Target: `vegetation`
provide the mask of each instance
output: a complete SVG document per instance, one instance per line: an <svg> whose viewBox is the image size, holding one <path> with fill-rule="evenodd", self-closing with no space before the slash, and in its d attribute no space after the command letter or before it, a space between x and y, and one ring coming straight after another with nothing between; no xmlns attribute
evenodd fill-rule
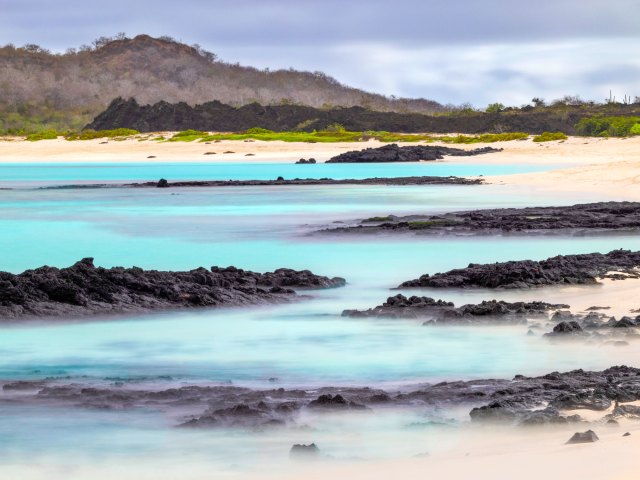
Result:
<svg viewBox="0 0 640 480"><path fill-rule="evenodd" d="M159 101L172 103L185 102L191 105L214 100L236 107L253 103L264 105L304 105L322 109L357 106L376 111L474 117L486 114L468 104L458 105L442 105L429 99L406 99L374 94L346 86L321 72L301 72L293 70L263 70L220 61L215 54L197 45L186 45L170 37L153 38L147 35L128 38L123 32L111 37L100 37L87 45L69 49L63 54L53 53L37 45L29 44L19 47L9 44L0 48L0 134L19 135L43 134L47 131L78 132L117 97L134 98L141 104L153 104ZM565 118L575 113L575 118L591 117L579 126L583 135L622 136L639 134L640 97L626 97L620 102L611 94L603 103L587 102L574 95L547 102L538 96L532 99L531 104L511 108L496 102L487 106L486 112L505 116L532 111ZM394 134L386 132L374 132L374 136L384 141L431 141L424 136ZM284 141L345 141L354 138L339 129L327 128L326 138L335 135L336 140L320 137L306 140L294 139ZM271 132L249 131L243 134L269 136ZM574 133L571 124L565 133ZM629 120L610 120L626 116ZM303 121L298 129L305 130ZM458 143L468 143L461 137Z"/></svg>
<svg viewBox="0 0 640 480"><path fill-rule="evenodd" d="M501 112L505 110L505 106L501 103L493 103L489 105L488 105L486 109L487 114L488 113L497 113Z"/></svg>
<svg viewBox="0 0 640 480"><path fill-rule="evenodd" d="M560 140L565 140L569 137L567 135L561 132L545 132L541 134L533 137L533 142L544 142Z"/></svg>
<svg viewBox="0 0 640 480"><path fill-rule="evenodd" d="M342 127L331 126L324 130L309 132L277 132L260 128L253 128L241 133L210 134L192 130L183 131L175 134L169 141L196 141L207 142L219 140L251 140L318 143L355 142L373 139L384 143L403 142L430 142L439 141L456 144L490 143L501 141L523 140L529 137L528 133L516 132L496 134L446 136L437 136L421 134L404 134L381 131L354 132L346 130Z"/></svg>
<svg viewBox="0 0 640 480"><path fill-rule="evenodd" d="M53 130L45 130L40 132L31 134L26 136L26 140L31 141L47 140L56 139L63 134Z"/></svg>
<svg viewBox="0 0 640 480"><path fill-rule="evenodd" d="M134 97L142 104L152 104L162 100L171 103L186 102L192 105L215 99L228 105L239 106L256 102L263 105L298 104L322 108L359 106L382 111L433 113L447 109L432 100L392 98L348 87L320 72L301 72L293 70L263 70L220 61L214 54L197 45L185 45L170 37L153 38L144 34L131 39L122 33L112 37L100 37L88 45L69 49L63 54L55 54L40 46L31 44L19 47L9 44L0 48L0 132L17 135L36 133L44 129L79 130L101 112L113 99Z"/></svg>
<svg viewBox="0 0 640 480"><path fill-rule="evenodd" d="M595 117L584 118L577 123L576 128L579 134L587 136L616 137L623 137L640 134L640 117L634 116L593 116Z"/></svg>
<svg viewBox="0 0 640 480"><path fill-rule="evenodd" d="M524 140L528 138L529 134L522 132L508 132L510 133L488 134L484 134L472 136L466 135L460 135L452 137L450 136L437 137L437 139L446 143L462 144L485 143L492 143L502 141Z"/></svg>
<svg viewBox="0 0 640 480"><path fill-rule="evenodd" d="M70 140L86 140L108 138L117 139L129 137L140 134L140 132L131 129L121 128L119 129L94 131L96 130L84 130L78 133L75 132L65 135L65 139Z"/></svg>

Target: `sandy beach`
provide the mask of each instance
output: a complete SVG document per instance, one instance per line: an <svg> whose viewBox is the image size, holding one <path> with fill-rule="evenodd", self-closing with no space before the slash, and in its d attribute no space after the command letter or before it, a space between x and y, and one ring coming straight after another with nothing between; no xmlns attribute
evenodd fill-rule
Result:
<svg viewBox="0 0 640 480"><path fill-rule="evenodd" d="M503 142L488 144L454 145L459 148L470 149L488 146L505 150L476 157L449 158L439 161L465 164L537 164L564 167L542 173L513 175L487 178L490 183L521 186L545 193L562 192L605 192L609 198L636 199L640 196L640 137L607 139L598 138L572 137L565 141L536 143L531 140ZM298 143L254 141L222 141L218 143L182 142L157 142L148 140L128 139L120 141L107 140L67 141L62 139L33 142L5 138L0 144L0 163L102 163L153 162L163 163L270 162L292 163L301 158L315 158L319 163L346 151L382 146L378 141L343 143Z"/></svg>
<svg viewBox="0 0 640 480"><path fill-rule="evenodd" d="M70 163L85 162L197 162L258 162L262 161L287 163L303 158L314 158L321 162L346 151L378 147L384 144L378 141L334 143L308 143L273 141L224 141L208 143L195 142L161 142L131 138L120 141L101 139L78 141L68 141L61 138L34 142L6 137L0 140L0 163L23 162L37 162L41 163L58 162ZM567 140L537 143L530 140L469 144L445 144L456 148L471 149L486 147L503 148L503 152L488 154L477 157L460 157L445 161L487 163L529 163L580 166L627 161L640 161L640 137L607 139L601 138L571 137ZM428 145L446 145L441 142L435 142ZM161 132L166 138L173 133ZM400 145L416 145L413 143L401 143ZM205 155L208 151L216 154Z"/></svg>

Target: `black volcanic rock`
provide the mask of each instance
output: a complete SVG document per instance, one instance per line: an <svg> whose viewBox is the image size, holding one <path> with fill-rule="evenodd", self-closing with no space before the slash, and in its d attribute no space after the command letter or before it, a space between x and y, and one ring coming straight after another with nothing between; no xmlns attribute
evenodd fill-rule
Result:
<svg viewBox="0 0 640 480"><path fill-rule="evenodd" d="M367 408L363 405L346 399L340 394L335 395L327 394L323 394L316 399L308 403L308 408L330 410L362 410Z"/></svg>
<svg viewBox="0 0 640 480"><path fill-rule="evenodd" d="M346 281L340 277L330 278L315 275L308 270L300 271L281 269L262 274L231 267L225 268L213 267L209 270L201 268L185 272L173 272L117 267L108 269L95 267L91 258L86 258L68 268L60 269L46 266L16 275L0 271L0 317L6 320L33 317L73 317L130 312L143 312L162 309L231 306L284 302L296 298L296 293L290 288L330 288L343 286Z"/></svg>
<svg viewBox="0 0 640 480"><path fill-rule="evenodd" d="M320 452L320 451L316 444L312 443L313 444L294 444L290 450L290 457L296 459L302 459L317 458Z"/></svg>
<svg viewBox="0 0 640 480"><path fill-rule="evenodd" d="M400 113L371 110L358 106L344 108L322 109L299 105L275 105L265 106L255 103L236 108L218 101L213 101L191 106L184 102L170 103L164 100L151 105L140 105L133 99L117 98L85 128L98 130L122 128L131 128L143 132L166 131L177 131L189 129L204 131L243 131L256 127L279 131L289 131L298 130L302 124L305 131L322 130L337 123L352 131L383 131L417 133L427 132L440 133L457 132L471 134L508 131L540 134L546 131L561 131L568 134L576 134L575 125L580 119L594 114L581 108L560 116L552 111L513 112L439 116L416 113ZM630 115L635 111L633 107L617 106L621 114Z"/></svg>
<svg viewBox="0 0 640 480"><path fill-rule="evenodd" d="M595 432L591 430L584 432L577 432L565 443L570 444L593 443L599 440L599 438Z"/></svg>
<svg viewBox="0 0 640 480"><path fill-rule="evenodd" d="M539 261L526 260L505 262L492 264L470 264L466 267L432 275L424 275L417 279L402 283L399 287L462 288L474 287L487 288L527 288L551 285L576 284L596 284L598 278L604 276L610 271L624 272L626 276L638 277L638 272L633 270L640 265L640 252L633 252L626 250L615 250L606 254L596 253L576 255L562 255Z"/></svg>
<svg viewBox="0 0 640 480"><path fill-rule="evenodd" d="M436 215L382 216L362 220L356 225L323 230L324 233L394 233L409 232L422 235L500 235L563 234L567 233L580 234L596 232L618 231L627 230L631 231L640 229L640 202L599 202L601 203L579 204L571 206L546 207L508 208L455 212Z"/></svg>
<svg viewBox="0 0 640 480"><path fill-rule="evenodd" d="M525 302L483 301L478 304L468 304L456 308L453 303L422 296L413 296L409 297L400 294L388 298L385 303L372 309L364 310L344 310L341 316L356 317L373 317L415 319L424 318L430 319L425 324L443 324L514 323L523 323L529 318L546 317L549 311L569 307L563 304L551 304L543 302Z"/></svg>
<svg viewBox="0 0 640 480"><path fill-rule="evenodd" d="M569 335L573 334L582 333L583 330L579 323L575 321L562 321L554 327L552 333L546 335Z"/></svg>
<svg viewBox="0 0 640 480"><path fill-rule="evenodd" d="M376 177L363 179L337 179L323 178L317 179L311 178L301 179L303 178L288 179L280 176L275 180L201 180L169 182L163 178L158 182L151 182L127 184L123 187L134 188L157 187L215 187L262 186L315 185L477 185L485 183L482 179L475 178L426 176L380 178ZM65 186L43 187L48 189L71 188L90 188L92 185L71 185ZM107 184L96 184L93 188L107 188ZM122 188L122 185L112 185L113 188Z"/></svg>
<svg viewBox="0 0 640 480"><path fill-rule="evenodd" d="M396 144L391 144L380 147L346 152L331 158L325 163L369 163L430 161L442 159L445 155L450 156L471 156L502 151L499 149L487 147L470 150L440 146L405 146L401 147Z"/></svg>
<svg viewBox="0 0 640 480"><path fill-rule="evenodd" d="M443 382L432 384L405 385L401 390L387 392L366 387L329 387L307 390L283 388L260 390L234 386L184 385L162 389L158 377L146 386L135 381L133 386L125 379L112 379L112 385L77 377L67 383L63 379L46 379L36 382L13 381L0 398L0 405L4 408L15 404L14 387L20 393L20 405L31 405L114 410L144 408L166 413L179 426L203 428L222 428L233 427L249 429L295 425L299 414L307 408L317 411L367 411L374 415L377 408L409 408L424 412L425 407L434 408L458 406L469 407L472 422L500 421L523 425L540 425L583 421L573 410L603 411L615 402L614 410L598 421L605 422L621 418L640 419L640 407L628 403L640 400L640 369L618 365L602 371L575 370L563 373L555 372L536 377L517 375L511 380L491 379Z"/></svg>

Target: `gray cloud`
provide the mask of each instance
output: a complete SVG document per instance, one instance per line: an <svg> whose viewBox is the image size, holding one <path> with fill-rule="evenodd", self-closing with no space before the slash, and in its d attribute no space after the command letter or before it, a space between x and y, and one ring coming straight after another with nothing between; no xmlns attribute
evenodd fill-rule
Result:
<svg viewBox="0 0 640 480"><path fill-rule="evenodd" d="M228 61L265 67L322 70L347 84L387 94L433 98L445 103L471 101L479 105L491 101L523 103L533 96L557 96L579 92L584 97L603 98L602 87L638 89L636 51L640 38L640 2L636 0L611 0L604 5L598 0L540 0L536 2L505 0L370 0L366 2L337 0L310 1L290 0L271 1L243 0L236 1L198 0L138 2L115 0L107 2L23 0L0 0L0 43L36 43L58 51L85 43L97 37L123 31L129 34L171 35L188 43L198 43Z"/></svg>

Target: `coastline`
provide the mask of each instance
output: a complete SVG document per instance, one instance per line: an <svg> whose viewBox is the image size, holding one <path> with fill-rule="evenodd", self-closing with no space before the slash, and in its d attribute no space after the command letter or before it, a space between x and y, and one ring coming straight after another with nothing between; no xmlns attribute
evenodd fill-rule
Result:
<svg viewBox="0 0 640 480"><path fill-rule="evenodd" d="M61 138L31 142L25 140L0 138L0 163L121 163L136 162L173 163L268 162L292 163L302 158L315 158L319 162L323 162L334 156L348 151L379 147L386 144L378 141L333 143L308 143L273 141L240 141L224 140L217 143L185 142L160 142L131 138L119 141L101 139L77 141L68 141ZM640 136L629 138L611 138L571 137L567 140L539 143L528 140L487 143L461 144L429 143L434 146L449 146L469 150L485 147L504 148L503 152L490 153L477 157L459 157L442 160L448 162L475 164L534 163L548 165L569 165L582 166L615 162L639 160L637 153L640 148ZM400 146L421 145L425 142L400 143ZM208 151L216 154L205 155Z"/></svg>
<svg viewBox="0 0 640 480"><path fill-rule="evenodd" d="M428 458L372 458L363 450L364 462L347 457L301 465L285 463L279 471L225 471L213 476L227 478L324 478L385 479L402 471L403 478L414 479L432 475L438 478L470 478L481 472L485 477L537 479L543 476L625 479L635 478L632 472L637 463L633 454L639 445L640 425L623 420L618 427L581 424L537 429L469 428L446 449L431 451ZM640 139L586 139L574 137L567 141L536 144L530 140L489 144L455 145L460 148L473 149L487 145L506 149L502 152L482 156L450 158L439 162L467 164L502 164L537 163L550 166L567 164L569 168L540 173L485 177L489 184L517 186L537 192L591 192L596 202L604 194L622 199L640 198L637 186L640 181ZM101 144L100 140L79 142L56 141L26 142L0 142L0 163L33 162L55 165L59 163L103 163L140 162L177 163L268 162L293 163L301 157L314 157L320 162L345 151L380 146L379 142L333 144L288 144L281 142L251 142L227 141L216 144L139 142L135 139ZM607 279L590 290L574 286L553 287L545 291L544 300L570 303L573 311L583 311L607 297L608 314L621 316L640 306L636 303L639 279L620 281ZM95 465L76 465L72 472L66 471L64 477L176 478L188 474L190 478L211 478L212 473L206 464L172 464L165 459L155 462L143 456L140 463L120 465L106 464L102 472L96 472ZM8 463L0 468L0 473L23 478L54 478L61 473L49 465L14 465ZM591 428L595 429L601 440L595 444L571 446L564 444L572 434ZM625 347L592 345L600 355L609 354L612 366L617 360L611 353L621 351L623 356L634 349L633 345ZM297 441L314 441L314 431L307 433L294 433ZM540 291L518 292L521 299L538 299ZM334 454L331 444L320 444L322 453ZM430 449L416 444L416 454ZM287 450L282 450L282 461L287 462ZM621 437L625 431L632 432L631 437ZM203 155L208 151L217 151L217 155Z"/></svg>

